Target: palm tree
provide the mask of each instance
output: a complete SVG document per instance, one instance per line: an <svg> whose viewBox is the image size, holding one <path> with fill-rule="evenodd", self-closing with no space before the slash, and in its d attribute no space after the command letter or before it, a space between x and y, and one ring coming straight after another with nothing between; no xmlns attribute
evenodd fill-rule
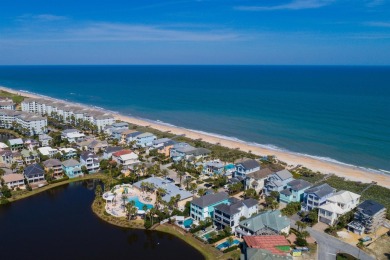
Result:
<svg viewBox="0 0 390 260"><path fill-rule="evenodd" d="M192 180L188 178L185 178L184 181L185 186L186 184L186 188L188 191L188 187Z"/></svg>
<svg viewBox="0 0 390 260"><path fill-rule="evenodd" d="M301 237L303 237L305 239L310 236L310 233L307 231L305 230L300 232Z"/></svg>
<svg viewBox="0 0 390 260"><path fill-rule="evenodd" d="M200 188L198 191L198 195L201 196L205 195L206 191L204 188Z"/></svg>
<svg viewBox="0 0 390 260"><path fill-rule="evenodd" d="M230 237L225 241L227 241L229 246L228 245L229 249L232 245L234 241L235 240L231 237Z"/></svg>
<svg viewBox="0 0 390 260"><path fill-rule="evenodd" d="M298 230L298 232L301 231L307 227L308 226L304 223L300 221L297 221L296 223Z"/></svg>
<svg viewBox="0 0 390 260"><path fill-rule="evenodd" d="M180 187L182 183L182 178L185 174L186 173L182 171L178 171L177 173L177 177L179 177L180 183Z"/></svg>
<svg viewBox="0 0 390 260"><path fill-rule="evenodd" d="M163 177L165 178L169 175L169 171L167 169L163 169L161 172Z"/></svg>

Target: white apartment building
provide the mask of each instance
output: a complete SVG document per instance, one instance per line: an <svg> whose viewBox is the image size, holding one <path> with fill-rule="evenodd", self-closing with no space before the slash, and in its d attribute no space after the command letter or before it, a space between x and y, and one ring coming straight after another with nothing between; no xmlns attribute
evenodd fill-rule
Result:
<svg viewBox="0 0 390 260"><path fill-rule="evenodd" d="M29 129L29 134L32 135L38 134L43 134L47 132L47 118L37 115L35 115L21 111L9 110L5 110L0 110L0 127L7 128L16 127Z"/></svg>

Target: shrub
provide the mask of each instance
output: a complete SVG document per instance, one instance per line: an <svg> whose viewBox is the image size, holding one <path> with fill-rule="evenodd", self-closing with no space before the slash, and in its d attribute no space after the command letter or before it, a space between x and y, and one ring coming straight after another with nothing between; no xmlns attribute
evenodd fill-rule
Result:
<svg viewBox="0 0 390 260"><path fill-rule="evenodd" d="M232 246L222 251L223 253L227 253L238 249L239 248L236 244L235 246Z"/></svg>

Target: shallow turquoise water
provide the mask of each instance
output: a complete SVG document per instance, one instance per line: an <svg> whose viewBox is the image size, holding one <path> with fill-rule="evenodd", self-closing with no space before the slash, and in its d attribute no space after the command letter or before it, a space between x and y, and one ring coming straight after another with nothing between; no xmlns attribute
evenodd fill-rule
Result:
<svg viewBox="0 0 390 260"><path fill-rule="evenodd" d="M135 206L140 210L143 210L144 205L148 206L147 207L147 209L149 209L153 208L153 205L149 204L145 204L141 202L140 202L138 197L130 197L128 201L133 201L135 202Z"/></svg>

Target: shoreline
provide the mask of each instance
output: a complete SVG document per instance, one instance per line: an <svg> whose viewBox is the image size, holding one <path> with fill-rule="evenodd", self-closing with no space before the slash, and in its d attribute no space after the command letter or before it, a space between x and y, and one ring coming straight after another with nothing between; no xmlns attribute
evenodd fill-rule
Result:
<svg viewBox="0 0 390 260"><path fill-rule="evenodd" d="M248 152L250 151L254 154L260 156L273 155L279 160L285 162L289 165L301 165L314 171L318 171L324 174L333 174L354 181L358 181L366 183L377 182L378 185L390 188L390 176L381 171L371 170L362 167L349 165L339 162L333 162L325 160L308 155L300 154L263 147L259 144L249 143L239 140L234 140L215 134L206 133L201 131L187 129L169 124L156 122L129 116L98 107L54 98L43 95L35 94L25 91L16 90L2 86L0 86L0 89L11 93L33 98L42 98L50 100L54 100L85 107L113 114L114 118L128 123L151 128L164 132L169 132L176 135L184 135L188 138L196 140L197 139L213 144L218 144L233 149L239 149Z"/></svg>

